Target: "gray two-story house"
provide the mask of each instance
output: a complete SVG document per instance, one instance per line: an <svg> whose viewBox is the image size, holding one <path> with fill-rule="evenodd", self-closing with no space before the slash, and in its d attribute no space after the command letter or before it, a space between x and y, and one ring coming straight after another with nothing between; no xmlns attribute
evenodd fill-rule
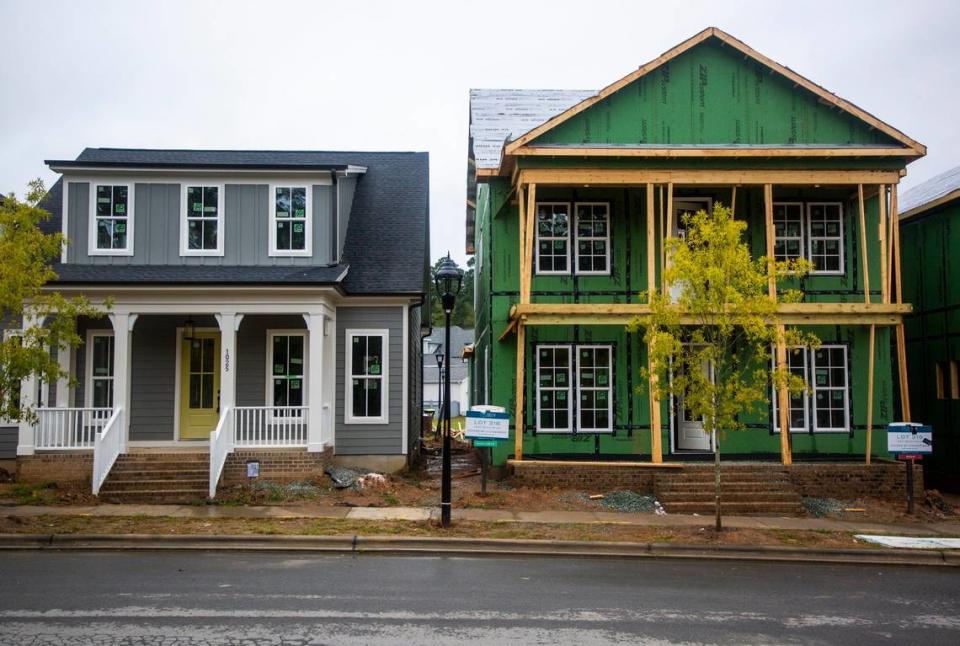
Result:
<svg viewBox="0 0 960 646"><path fill-rule="evenodd" d="M427 153L86 149L74 160L46 161L61 176L48 194L49 226L70 240L55 268L59 278L49 288L110 305L106 317L78 321L84 345L58 358L74 380L47 385L25 384L22 395L38 407L39 421L17 426L18 472L26 479L88 472L95 493L112 494L200 490L215 493L218 480L246 478L248 461L258 463L259 477L294 478L316 473L329 458L389 470L406 464L420 415L422 309L428 284L428 158ZM176 476L149 472L152 465L176 472L178 463L195 476L175 485L161 482ZM23 325L43 324L27 318Z"/></svg>

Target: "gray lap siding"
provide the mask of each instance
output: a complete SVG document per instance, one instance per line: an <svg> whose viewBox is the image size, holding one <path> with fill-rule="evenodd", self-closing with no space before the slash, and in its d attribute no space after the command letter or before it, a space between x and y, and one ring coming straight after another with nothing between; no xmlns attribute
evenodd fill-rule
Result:
<svg viewBox="0 0 960 646"><path fill-rule="evenodd" d="M336 353L336 386L335 453L345 455L395 455L403 453L403 372L406 368L403 353L403 320L408 315L406 306L342 306L337 308ZM345 389L347 382L345 359L345 339L347 329L389 329L388 380L388 424L347 424L345 420Z"/></svg>

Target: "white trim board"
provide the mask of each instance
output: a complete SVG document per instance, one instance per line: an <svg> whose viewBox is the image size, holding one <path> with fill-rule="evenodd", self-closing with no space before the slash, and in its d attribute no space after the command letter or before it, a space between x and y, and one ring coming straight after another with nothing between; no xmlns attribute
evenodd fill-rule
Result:
<svg viewBox="0 0 960 646"><path fill-rule="evenodd" d="M375 424L382 425L389 424L389 383L390 379L389 364L390 345L389 328L373 329L351 328L344 330L344 384L344 424L349 425ZM353 394L350 382L353 377L352 354L351 347L353 338L362 336L380 336L382 340L382 364L379 378L381 382L381 415L377 417L353 417ZM377 377L372 375L365 375L364 378Z"/></svg>

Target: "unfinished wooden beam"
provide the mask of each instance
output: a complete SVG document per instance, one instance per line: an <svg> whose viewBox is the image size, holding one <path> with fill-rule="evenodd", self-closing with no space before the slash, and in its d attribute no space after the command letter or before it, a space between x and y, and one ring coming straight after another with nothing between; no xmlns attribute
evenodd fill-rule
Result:
<svg viewBox="0 0 960 646"><path fill-rule="evenodd" d="M874 393L875 346L875 326L871 325L869 330L868 357L867 409L866 422L866 430L865 465L871 465L872 441L873 409Z"/></svg>
<svg viewBox="0 0 960 646"><path fill-rule="evenodd" d="M517 327L516 368L515 401L515 459L519 461L523 458L524 407L525 352L525 323L521 320Z"/></svg>
<svg viewBox="0 0 960 646"><path fill-rule="evenodd" d="M886 223L887 219L886 196L886 187L882 184L879 188L878 198L879 202L879 227L880 249L886 248ZM890 303L890 291L887 270L887 260L885 255L881 253L880 272L882 289L881 290L882 303Z"/></svg>
<svg viewBox="0 0 960 646"><path fill-rule="evenodd" d="M527 268L525 264L526 234L526 227L527 223L526 214L525 188L522 184L517 187L518 209L518 229L519 237L518 260L519 267L518 288L520 296L520 301L523 302L523 278L527 272Z"/></svg>
<svg viewBox="0 0 960 646"><path fill-rule="evenodd" d="M642 186L648 183L659 184L710 185L811 185L815 184L849 186L860 184L868 185L891 184L899 181L898 171L854 170L799 170L673 169L541 168L520 170L519 181L524 184L535 183L542 185Z"/></svg>
<svg viewBox="0 0 960 646"><path fill-rule="evenodd" d="M789 415L790 407L788 385L785 383L778 386L777 390L778 404L778 421L780 429L780 441L781 461L783 465L792 465L792 456L790 444L790 422ZM776 353L778 370L786 373L788 369L787 358L787 351L785 339L785 328L784 324L778 324L777 329Z"/></svg>
<svg viewBox="0 0 960 646"><path fill-rule="evenodd" d="M891 264L896 266L895 283L894 281L896 303L902 303L902 271L899 222L897 220L897 206L894 200L891 210L890 217L894 243L893 247L894 251L894 255ZM893 186L893 198L896 199L896 185Z"/></svg>
<svg viewBox="0 0 960 646"><path fill-rule="evenodd" d="M536 184L530 184L527 189L526 226L525 225L526 233L525 243L523 251L524 257L524 265L526 269L522 277L521 288L521 302L528 303L530 301L532 278L534 272L533 259L533 242L536 237ZM568 226L572 226L572 217L570 222L568 222Z"/></svg>
<svg viewBox="0 0 960 646"><path fill-rule="evenodd" d="M889 274L887 284L888 294L894 294L895 276L900 274L901 269L895 261L894 254L894 242L896 238L894 228L899 226L897 219L897 213L896 196L897 184L891 185L891 206L886 225L887 229L887 242L886 246L887 258L887 265L889 269ZM893 301L892 295L889 300Z"/></svg>
<svg viewBox="0 0 960 646"><path fill-rule="evenodd" d="M671 266L671 261L666 244L666 240L673 237L673 221L674 217L673 208L673 183L667 183L666 190L666 221L665 230L662 236L662 251L664 267L664 275L662 278L662 289L665 295L669 290L669 285L665 273Z"/></svg>
<svg viewBox="0 0 960 646"><path fill-rule="evenodd" d="M860 236L860 243L862 260L864 295L864 302L870 303L869 273L868 252L867 241L866 222L863 185L859 183L858 188L859 222ZM881 219L881 230L884 225ZM883 253L882 246L881 247L881 254Z"/></svg>
<svg viewBox="0 0 960 646"><path fill-rule="evenodd" d="M735 211L737 192L737 186L733 184L731 194L731 202L730 206L731 214L735 215Z"/></svg>
<svg viewBox="0 0 960 646"><path fill-rule="evenodd" d="M773 261L775 258L775 235L773 217L773 201L772 184L764 184L764 206L765 222L766 254L770 261L768 268L768 293L771 299L776 300L777 295L776 278L776 270Z"/></svg>
<svg viewBox="0 0 960 646"><path fill-rule="evenodd" d="M647 281L648 303L656 290L656 257L655 220L653 184L646 184L646 231L647 239L646 243L647 253Z"/></svg>
<svg viewBox="0 0 960 646"><path fill-rule="evenodd" d="M787 158L810 157L820 158L869 157L895 157L914 158L921 155L916 151L900 147L822 147L800 148L787 146L781 147L751 147L733 146L728 148L686 147L628 147L622 146L568 145L535 146L528 145L517 148L509 154L516 156L545 157L610 157L633 158L754 158Z"/></svg>
<svg viewBox="0 0 960 646"><path fill-rule="evenodd" d="M907 370L906 361L906 350L904 326L902 322L896 326L896 345L898 361L899 385L901 401L901 414L903 422L911 422L911 413Z"/></svg>
<svg viewBox="0 0 960 646"><path fill-rule="evenodd" d="M662 463L661 415L660 402L657 392L658 378L655 372L655 364L652 359L652 355L650 351L650 347L648 344L648 367L650 375L649 381L650 395L649 399L650 409L651 445L651 458L652 462L657 464Z"/></svg>

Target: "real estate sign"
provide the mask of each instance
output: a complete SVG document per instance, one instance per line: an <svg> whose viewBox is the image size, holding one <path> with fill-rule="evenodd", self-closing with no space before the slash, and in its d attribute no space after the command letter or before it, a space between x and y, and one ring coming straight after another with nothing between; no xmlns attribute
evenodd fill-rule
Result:
<svg viewBox="0 0 960 646"><path fill-rule="evenodd" d="M896 454L905 454L920 455L932 453L932 427L915 423L893 423L888 426L888 452Z"/></svg>
<svg viewBox="0 0 960 646"><path fill-rule="evenodd" d="M503 407L485 406L474 406L466 412L466 426L465 437L469 439L494 440L504 440L509 438L509 415Z"/></svg>

